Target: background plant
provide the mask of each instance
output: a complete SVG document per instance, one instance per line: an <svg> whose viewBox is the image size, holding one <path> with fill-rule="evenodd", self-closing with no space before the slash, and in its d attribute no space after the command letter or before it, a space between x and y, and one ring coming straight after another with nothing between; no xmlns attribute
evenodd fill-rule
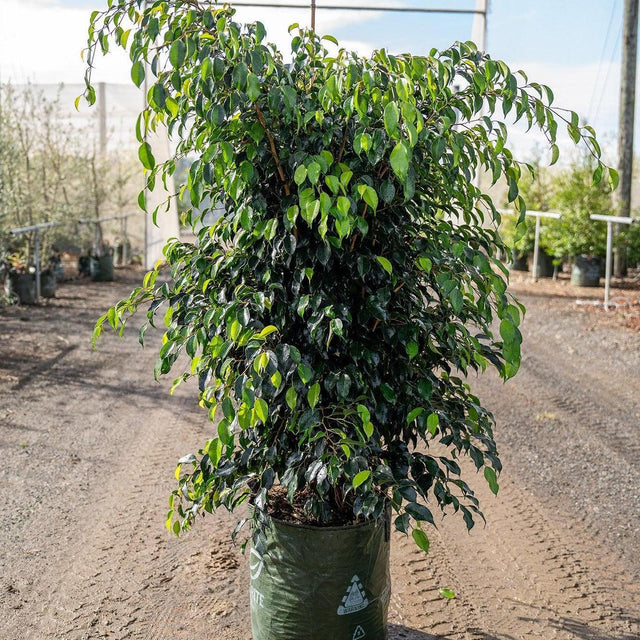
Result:
<svg viewBox="0 0 640 640"><path fill-rule="evenodd" d="M552 178L552 194L550 201L552 208L562 214L561 219L550 221L545 232L545 239L549 244L552 254L559 257L572 258L582 255L602 257L606 254L606 224L595 222L590 219L590 214L613 215L615 211L610 186L604 182L594 185L592 177L598 163L589 155L580 153L567 169Z"/></svg>
<svg viewBox="0 0 640 640"><path fill-rule="evenodd" d="M508 181L509 200L522 215L525 205L517 189L522 167L509 152L503 114L525 119L546 133L555 161L558 120L577 142L583 137L597 159L600 152L591 129L579 127L577 114L551 109L552 93L464 42L425 57L375 52L369 60L341 49L326 51L335 40L293 27L291 64L266 39L262 24L236 25L233 9L186 0L148 2L128 0L93 14L89 33L87 99L95 100L90 73L97 52L115 42L130 51L133 82L149 81L148 104L138 120L139 155L151 182L174 173L177 159L196 153L185 187L195 208L205 200L225 203L226 215L215 225L201 229L195 244L171 240L164 249L172 279L160 284L157 269L148 273L141 285L97 322L96 339L106 323L122 331L129 315L144 303L150 324L162 313L166 327L155 373L161 376L180 366L175 385L192 376L199 380L201 404L214 421L218 409L222 417L201 450L180 460L168 523L176 532L189 527L198 514L223 506L232 509L252 496L257 520L264 518L271 488L281 484L290 499L301 496L308 519L326 524L346 512L349 519L378 517L389 502L396 513L395 525L428 549L422 522L433 522L432 507L460 512L469 528L480 511L473 491L462 476L458 458L468 454L496 493L500 464L493 435L493 417L472 393L464 375L493 365L505 379L517 373L520 357L520 307L507 296L504 269L493 253L502 240L486 223L500 218L490 198L475 187L471 178L479 166ZM143 133L163 124L177 137L177 157L158 165ZM181 352L191 360L185 372L178 363ZM603 166L596 164L596 180L603 176ZM183 221L196 222L188 210ZM499 336L492 330L497 316Z"/></svg>
<svg viewBox="0 0 640 640"><path fill-rule="evenodd" d="M629 266L636 266L640 264L640 222L636 221L629 225L620 225L623 227L619 234L615 238L616 245L625 247ZM638 218L637 211L635 217Z"/></svg>
<svg viewBox="0 0 640 640"><path fill-rule="evenodd" d="M528 164L528 170L523 172L518 183L519 192L526 204L527 209L535 211L550 211L553 194L553 182L549 172L542 164L542 152L537 148L533 158ZM520 258L528 255L533 252L535 239L535 220L528 216L520 226L516 216L504 215L500 225L500 234L504 242L509 249L515 252L516 257ZM544 251L551 253L553 249L547 231L546 220L541 230L540 246Z"/></svg>
<svg viewBox="0 0 640 640"><path fill-rule="evenodd" d="M10 239L6 235L11 229L49 222L57 222L63 224L40 233L42 256L46 260L53 246L89 248L93 241L93 229L75 224L75 220L118 214L131 209L136 203L138 187L135 183L139 170L133 153L118 149L103 154L98 151L97 137L90 126L78 127L63 115L59 95L52 99L30 84L18 86L3 83L0 87L0 232L8 245L28 263L31 259L32 239L28 234Z"/></svg>

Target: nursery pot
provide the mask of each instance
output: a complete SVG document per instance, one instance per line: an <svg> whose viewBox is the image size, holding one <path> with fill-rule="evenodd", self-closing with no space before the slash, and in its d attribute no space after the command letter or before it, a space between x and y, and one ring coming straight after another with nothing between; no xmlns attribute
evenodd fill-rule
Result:
<svg viewBox="0 0 640 640"><path fill-rule="evenodd" d="M18 300L19 304L32 305L36 303L36 287L35 274L10 272L5 282L5 291L8 296L14 295Z"/></svg>
<svg viewBox="0 0 640 640"><path fill-rule="evenodd" d="M47 298L52 298L55 296L56 286L56 275L54 271L48 269L41 272L40 277L40 292L42 297Z"/></svg>
<svg viewBox="0 0 640 640"><path fill-rule="evenodd" d="M571 274L571 284L576 286L591 287L595 287L599 286L600 274L600 258L596 257L582 255L575 257Z"/></svg>
<svg viewBox="0 0 640 640"><path fill-rule="evenodd" d="M360 524L334 527L316 527L289 523L272 518L266 532L266 546L260 553L253 547L250 552L250 593L253 640L387 640L387 614L390 595L389 553L390 547L390 513L384 517Z"/></svg>
<svg viewBox="0 0 640 640"><path fill-rule="evenodd" d="M511 259L507 265L510 270L519 271L528 271L528 254L520 254L515 251L511 251Z"/></svg>
<svg viewBox="0 0 640 640"><path fill-rule="evenodd" d="M535 278L536 277L553 277L554 271L553 258L545 251L539 248L538 256L537 273L533 274Z"/></svg>
<svg viewBox="0 0 640 640"><path fill-rule="evenodd" d="M90 274L93 281L114 281L114 270L113 255L111 254L96 257L92 256L90 259Z"/></svg>

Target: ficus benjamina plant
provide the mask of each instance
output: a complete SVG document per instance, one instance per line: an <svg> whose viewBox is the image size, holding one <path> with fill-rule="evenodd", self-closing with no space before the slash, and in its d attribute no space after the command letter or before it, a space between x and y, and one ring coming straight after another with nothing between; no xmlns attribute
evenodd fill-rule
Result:
<svg viewBox="0 0 640 640"><path fill-rule="evenodd" d="M375 51L369 59L338 47L334 38L291 26L291 54L284 55L267 42L263 24L236 24L233 7L194 0L109 0L107 9L92 13L87 51L86 99L96 99L90 76L97 55L114 43L129 51L133 83L148 86L145 107L138 120L139 155L149 186L173 176L178 158L194 158L186 181L170 197L188 195L193 208L183 214L183 225L196 227L212 203L222 203L226 214L214 224L201 226L194 243L171 239L164 248L166 264L149 271L140 286L97 321L95 339L106 323L119 332L142 304L148 314L139 339L160 313L166 325L155 372L158 377L180 368L174 384L196 377L200 402L212 421L211 436L200 451L179 460L167 525L177 533L188 529L200 514L251 501L258 530L268 516L270 495L277 486L292 502L297 498L309 523L326 524L347 512L347 521L378 518L390 505L397 530L412 534L419 547L429 549L424 523L434 524L434 510L459 512L470 529L481 513L476 496L461 471L460 458L468 456L496 494L501 466L493 433L494 418L471 391L468 375L494 366L505 380L517 372L520 361L522 307L507 293L507 273L497 258L499 212L473 180L479 171L507 182L509 200L524 218L525 204L518 192L518 178L526 168L508 150L506 118L511 117L545 133L555 163L557 126L565 126L575 143L583 142L595 159L594 181L618 177L603 165L593 129L580 125L577 114L553 107L553 92L466 42L422 56ZM175 157L157 164L145 134L163 127L176 142Z"/></svg>

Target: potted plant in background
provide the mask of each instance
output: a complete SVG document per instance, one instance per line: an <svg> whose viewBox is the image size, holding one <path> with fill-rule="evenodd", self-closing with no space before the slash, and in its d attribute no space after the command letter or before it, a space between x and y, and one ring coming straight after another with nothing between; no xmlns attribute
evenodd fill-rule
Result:
<svg viewBox="0 0 640 640"><path fill-rule="evenodd" d="M528 271L529 267L529 259L534 249L534 237L535 227L527 217L522 224L518 224L518 217L513 215L505 214L502 218L500 226L500 234L507 250L507 266L509 270L518 271Z"/></svg>
<svg viewBox="0 0 640 640"><path fill-rule="evenodd" d="M620 231L615 240L616 245L624 248L627 259L627 264L629 268L637 268L640 264L640 220L636 211L634 214L634 223L627 225L620 225L625 227Z"/></svg>
<svg viewBox="0 0 640 640"><path fill-rule="evenodd" d="M602 182L593 186L592 175L598 165L589 155L581 154L568 168L553 179L553 194L551 201L553 208L563 215L560 219L551 221L547 227L546 236L552 249L553 255L572 260L571 283L577 286L595 287L599 285L603 267L603 259L606 253L606 225L602 222L595 222L590 219L591 214L613 214L613 206L610 186Z"/></svg>
<svg viewBox="0 0 640 640"><path fill-rule="evenodd" d="M198 378L200 402L212 421L211 437L198 453L180 459L167 524L176 533L189 529L200 514L250 503L252 524L251 577L252 626L255 639L350 637L385 638L389 584L388 561L389 519L426 551L430 544L425 526L434 522L433 509L459 512L470 529L481 514L477 499L461 471L459 459L468 455L496 493L501 466L494 439L492 414L474 396L463 376L493 365L505 379L517 373L520 357L520 306L507 295L504 266L493 256L502 243L492 225L500 220L491 199L472 184L473 173L481 166L508 180L510 200L522 216L525 204L517 189L521 167L506 147L506 129L497 110L539 125L556 153L555 138L559 119L599 157L593 132L579 128L576 114L552 110L552 92L465 43L423 57L376 52L368 59L335 47L335 40L293 27L291 62L266 42L262 24L236 25L233 8L180 0L144 3L128 0L93 13L90 27L86 97L95 100L90 74L97 50L107 51L111 39L129 50L134 83L148 82L148 102L139 120L139 155L150 183L172 176L179 158L196 154L183 187L195 209L204 201L224 204L225 216L201 228L194 243L169 240L164 251L171 279L159 284L160 266L147 274L143 283L97 322L96 339L106 323L119 330L142 304L151 325L159 312L167 325L154 374L163 376L180 366L174 386L191 377ZM176 157L158 165L143 133L163 125L176 137ZM182 223L196 227L198 215L188 208ZM191 361L183 371L181 353Z"/></svg>
<svg viewBox="0 0 640 640"><path fill-rule="evenodd" d="M529 210L543 212L550 211L553 194L553 181L548 168L543 167L542 151L537 145L533 159L529 164L530 170L524 172L518 185L520 194L526 203ZM509 225L503 234L503 239L507 245L513 244L516 250L529 255L533 254L535 243L535 220L530 217L526 217L524 229L514 226L515 219L511 217L508 221ZM554 265L560 262L559 258L553 255L553 248L549 239L547 220L542 222L540 233L537 272L533 277L551 277L554 273Z"/></svg>

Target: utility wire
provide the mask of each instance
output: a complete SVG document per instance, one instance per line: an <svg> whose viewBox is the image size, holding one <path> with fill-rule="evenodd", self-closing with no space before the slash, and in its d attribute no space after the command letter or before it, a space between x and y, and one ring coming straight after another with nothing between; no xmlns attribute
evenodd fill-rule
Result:
<svg viewBox="0 0 640 640"><path fill-rule="evenodd" d="M597 106L594 115L594 121L598 117L602 103L603 98L605 94L610 74L611 68L609 64L602 88ZM612 53L612 58L616 53L620 44L622 33L622 26L621 24Z"/></svg>
<svg viewBox="0 0 640 640"><path fill-rule="evenodd" d="M618 0L615 1L612 6L605 38L603 44L602 50L599 61L593 89L591 95L587 112L587 117L588 121L591 121L592 110L599 85L600 75L602 70L602 66L605 58L607 46L609 43L609 38L614 16L616 12L618 4ZM601 92L600 97L603 96Z"/></svg>
<svg viewBox="0 0 640 640"><path fill-rule="evenodd" d="M363 11L392 12L415 13L465 14L472 15L486 13L483 11L472 9L444 9L413 7L401 7L350 5L316 5L317 10ZM291 3L274 4L237 1L230 0L230 5L235 6L274 9L289 8L302 9L309 10L309 4Z"/></svg>

